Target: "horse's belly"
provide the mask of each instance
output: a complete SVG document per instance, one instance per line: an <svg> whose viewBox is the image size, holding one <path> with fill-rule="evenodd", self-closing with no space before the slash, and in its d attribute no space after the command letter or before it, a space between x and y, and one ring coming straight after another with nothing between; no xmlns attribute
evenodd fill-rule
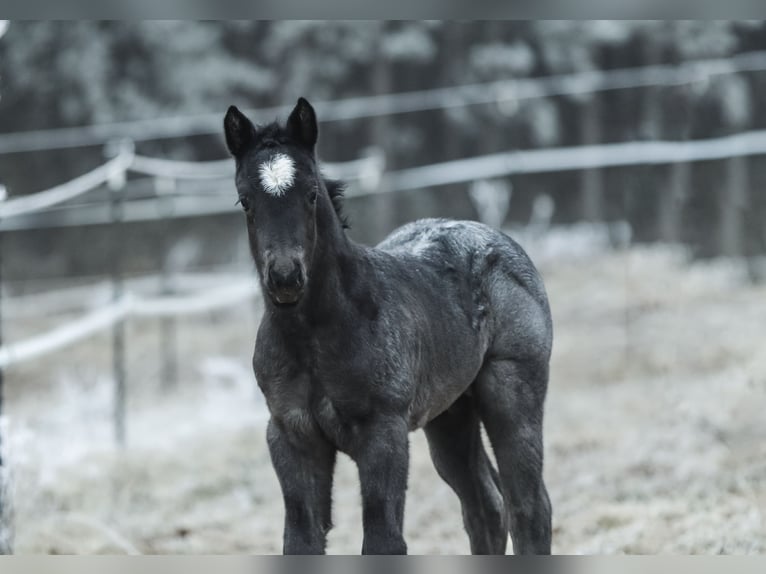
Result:
<svg viewBox="0 0 766 574"><path fill-rule="evenodd" d="M481 367L483 358L478 349L474 353L466 354L463 358L463 362L446 369L439 369L435 372L425 372L421 374L416 389L415 396L410 409L410 426L413 430L421 428L430 421L449 408L459 397L465 393L473 382Z"/></svg>
<svg viewBox="0 0 766 574"><path fill-rule="evenodd" d="M470 315L460 308L445 301L441 306L442 313L432 315L432 320L428 325L428 331L419 333L418 339L422 342L415 353L414 368L415 390L409 412L410 428L415 429L421 428L448 408L470 387L482 366L488 345L488 338L485 331L475 329L470 321Z"/></svg>

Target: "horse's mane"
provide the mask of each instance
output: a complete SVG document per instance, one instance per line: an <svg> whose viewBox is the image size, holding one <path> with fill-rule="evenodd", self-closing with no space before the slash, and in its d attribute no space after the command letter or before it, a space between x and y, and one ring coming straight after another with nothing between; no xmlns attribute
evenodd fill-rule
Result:
<svg viewBox="0 0 766 574"><path fill-rule="evenodd" d="M260 148L276 147L287 144L294 143L287 134L283 126L277 122L273 122L265 125L258 126L257 130L258 134L258 142L257 146ZM348 230L349 226L348 218L344 212L343 205L343 201L345 190L345 182L338 180L329 179L321 176L324 183L335 211L343 228Z"/></svg>
<svg viewBox="0 0 766 574"><path fill-rule="evenodd" d="M345 213L343 207L343 202L345 191L345 182L338 180L323 178L324 183L330 197L334 209L340 221L341 225L344 229L348 229L350 227L347 215Z"/></svg>
<svg viewBox="0 0 766 574"><path fill-rule="evenodd" d="M274 122L264 125L259 125L257 128L258 139L256 148L266 147L277 147L280 145L285 145L291 143L291 139L287 134L283 126L276 122Z"/></svg>

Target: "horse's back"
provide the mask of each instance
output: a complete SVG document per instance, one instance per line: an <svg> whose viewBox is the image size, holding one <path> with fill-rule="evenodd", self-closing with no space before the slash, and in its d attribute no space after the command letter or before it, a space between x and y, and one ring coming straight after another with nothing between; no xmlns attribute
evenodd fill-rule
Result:
<svg viewBox="0 0 766 574"><path fill-rule="evenodd" d="M539 305L547 308L547 298L541 277L531 260L521 246L505 233L478 222L446 219L428 218L408 223L397 229L378 245L378 249L394 254L413 256L426 264L451 268L457 266L469 274L480 274L487 278L496 270L503 271L528 292Z"/></svg>
<svg viewBox="0 0 766 574"><path fill-rule="evenodd" d="M474 305L484 327L490 331L491 346L486 352L499 356L533 357L548 362L552 343L552 324L548 300L542 279L533 263L522 247L506 234L478 222L443 219L421 219L398 228L376 247L381 250L403 259L413 260L436 271L463 274L473 295Z"/></svg>

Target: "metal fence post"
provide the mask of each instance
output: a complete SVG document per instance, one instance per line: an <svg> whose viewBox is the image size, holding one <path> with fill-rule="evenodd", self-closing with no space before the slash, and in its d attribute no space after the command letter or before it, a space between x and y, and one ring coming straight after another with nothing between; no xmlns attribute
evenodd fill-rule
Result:
<svg viewBox="0 0 766 574"><path fill-rule="evenodd" d="M157 177L155 181L155 190L158 196L158 205L161 217L160 244L160 251L162 258L160 281L161 296L167 296L172 294L174 290L172 283L171 270L168 263L170 244L168 226L173 210L173 194L176 188L176 182L173 178ZM173 316L164 316L159 319L160 333L161 388L166 392L176 387L177 381L177 337L176 322Z"/></svg>
<svg viewBox="0 0 766 574"><path fill-rule="evenodd" d="M108 181L110 209L110 271L112 282L112 294L114 303L121 301L124 295L122 262L124 241L122 220L123 222L124 192L126 181L126 168L112 174ZM114 324L112 334L112 350L114 385L114 393L113 416L115 441L119 447L124 447L126 440L126 425L125 421L126 403L125 329L125 318L119 318ZM122 140L106 145L106 155L128 154L132 152L133 143L127 140Z"/></svg>

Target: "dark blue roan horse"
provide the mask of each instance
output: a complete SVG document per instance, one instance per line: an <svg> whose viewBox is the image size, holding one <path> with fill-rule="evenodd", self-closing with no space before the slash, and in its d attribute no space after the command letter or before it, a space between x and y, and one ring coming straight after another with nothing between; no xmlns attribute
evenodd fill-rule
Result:
<svg viewBox="0 0 766 574"><path fill-rule="evenodd" d="M459 496L472 553L505 553L509 530L515 553L551 553L551 507L543 479L543 415L552 343L552 320L542 279L521 247L506 235L476 222L427 219L404 225L373 249L349 240L341 210L342 185L322 177L315 155L318 129L314 108L301 97L286 123L256 127L233 105L224 118L226 143L236 162L236 188L245 213L249 242L265 295L265 311L256 340L253 364L257 381L265 396L271 415L267 436L271 459L282 489L285 509L284 553L324 553L331 522L331 492L337 450L346 453L357 463L361 486L365 554L407 553L403 522L408 473L408 432L423 428L437 472ZM499 467L495 469L483 445L480 426L483 422Z"/></svg>

